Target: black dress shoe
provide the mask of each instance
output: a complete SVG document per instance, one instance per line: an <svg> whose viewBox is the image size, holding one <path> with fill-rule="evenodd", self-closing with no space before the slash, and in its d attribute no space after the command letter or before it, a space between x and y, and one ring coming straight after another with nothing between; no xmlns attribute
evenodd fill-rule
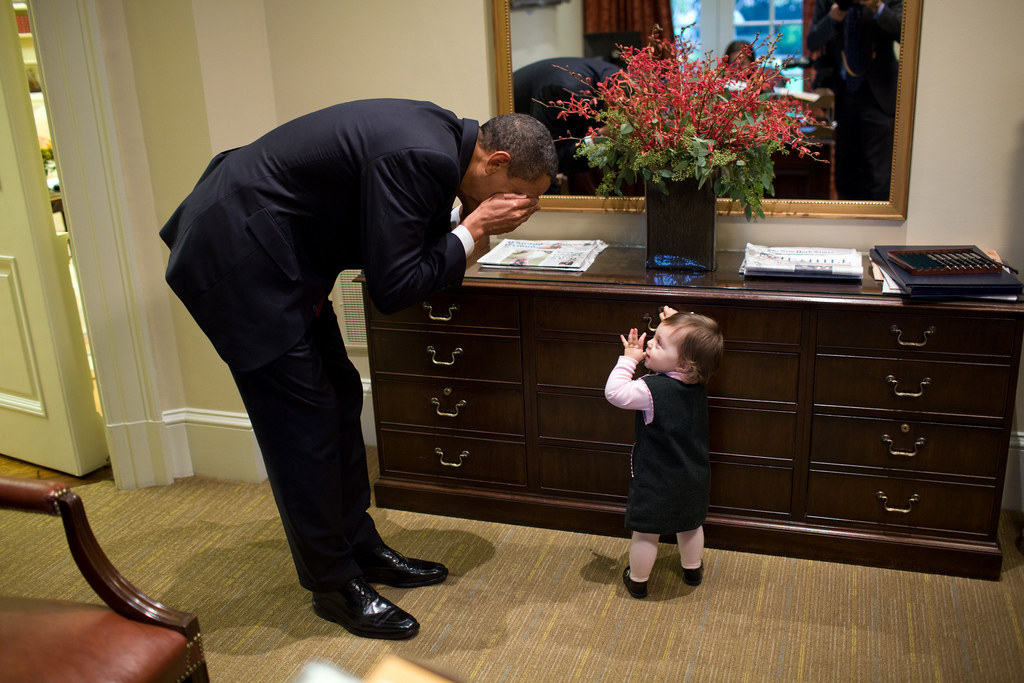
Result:
<svg viewBox="0 0 1024 683"><path fill-rule="evenodd" d="M340 590L327 593L313 593L312 602L314 612L323 619L339 624L353 634L361 637L383 639L405 639L416 635L419 629L419 624L415 618L379 594L359 576L346 584Z"/></svg>
<svg viewBox="0 0 1024 683"><path fill-rule="evenodd" d="M696 569L689 569L683 568L683 577L684 583L690 586L698 586L702 583L703 573L703 563Z"/></svg>
<svg viewBox="0 0 1024 683"><path fill-rule="evenodd" d="M448 575L447 567L439 563L409 558L383 544L367 553L356 555L355 559L363 571L363 577L367 582L382 583L396 587L413 587L430 585L442 582Z"/></svg>
<svg viewBox="0 0 1024 683"><path fill-rule="evenodd" d="M623 572L623 582L629 593L633 598L642 599L647 597L647 582L637 582L632 580L630 576L630 568L628 565Z"/></svg>

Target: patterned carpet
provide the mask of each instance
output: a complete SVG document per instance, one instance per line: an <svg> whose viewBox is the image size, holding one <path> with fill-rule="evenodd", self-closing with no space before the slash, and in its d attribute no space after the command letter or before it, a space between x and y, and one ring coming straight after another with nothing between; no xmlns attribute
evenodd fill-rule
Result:
<svg viewBox="0 0 1024 683"><path fill-rule="evenodd" d="M119 492L109 480L76 486L97 536L113 563L137 586L168 605L199 614L212 681L294 681L309 661L325 661L360 678L389 652L466 681L786 681L870 680L885 681L1020 681L1024 670L1024 557L1012 546L1023 520L1021 514L1004 512L1000 533L1005 556L1001 581L991 582L707 549L705 583L696 589L683 585L674 546L662 546L646 601L629 598L619 580L627 555L627 540L376 509L372 512L385 539L403 553L446 561L452 574L442 585L407 590L382 587L381 592L420 619L421 633L410 641L393 642L359 639L312 614L308 594L298 586L268 485L188 478L169 486ZM99 602L72 565L57 518L0 511L0 568L4 592Z"/></svg>

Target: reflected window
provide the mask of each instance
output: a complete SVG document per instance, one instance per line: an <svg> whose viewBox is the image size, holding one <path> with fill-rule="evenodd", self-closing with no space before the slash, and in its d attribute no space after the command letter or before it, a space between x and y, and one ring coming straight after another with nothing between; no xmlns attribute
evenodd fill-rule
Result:
<svg viewBox="0 0 1024 683"><path fill-rule="evenodd" d="M764 38L781 34L775 53L776 64L788 80L787 88L803 90L803 69L799 66L785 66L800 59L803 45L803 0L671 0L674 27L677 33L699 46L701 52L711 51L720 57L730 41L739 39L760 45ZM755 40L760 35L761 41Z"/></svg>
<svg viewBox="0 0 1024 683"><path fill-rule="evenodd" d="M704 24L701 14L701 0L671 0L673 26L677 36L681 35L683 39L698 45L702 45L701 29ZM711 24L711 17L708 17L708 24Z"/></svg>

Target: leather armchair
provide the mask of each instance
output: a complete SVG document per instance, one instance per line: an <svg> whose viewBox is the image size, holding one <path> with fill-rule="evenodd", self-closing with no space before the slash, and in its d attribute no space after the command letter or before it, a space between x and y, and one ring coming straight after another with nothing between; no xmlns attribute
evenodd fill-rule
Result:
<svg viewBox="0 0 1024 683"><path fill-rule="evenodd" d="M0 477L0 507L61 517L72 556L85 580L107 606L61 600L0 595L0 678L11 683L74 680L104 681L205 682L209 680L197 616L169 608L142 593L123 577L104 554L89 525L81 498L62 482ZM20 549L4 545L4 553L9 556Z"/></svg>

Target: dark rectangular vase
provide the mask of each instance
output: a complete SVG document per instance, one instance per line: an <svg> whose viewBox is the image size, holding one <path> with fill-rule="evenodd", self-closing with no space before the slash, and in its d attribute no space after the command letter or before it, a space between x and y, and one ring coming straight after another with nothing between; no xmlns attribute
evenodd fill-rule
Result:
<svg viewBox="0 0 1024 683"><path fill-rule="evenodd" d="M666 181L667 194L648 182L646 188L647 250L646 264L648 269L664 269L712 271L716 268L715 254L716 246L715 228L716 212L716 200L711 179L698 189L697 180L689 179L684 181Z"/></svg>

